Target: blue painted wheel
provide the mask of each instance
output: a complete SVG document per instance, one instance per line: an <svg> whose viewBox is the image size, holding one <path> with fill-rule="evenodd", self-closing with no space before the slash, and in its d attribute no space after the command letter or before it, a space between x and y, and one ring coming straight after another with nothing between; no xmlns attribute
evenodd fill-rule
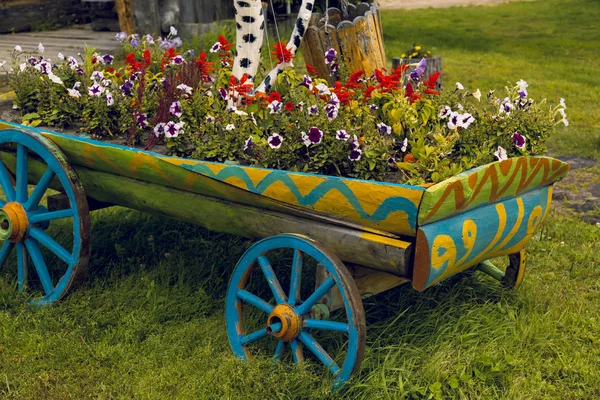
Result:
<svg viewBox="0 0 600 400"><path fill-rule="evenodd" d="M333 390L340 388L361 365L365 346L366 326L362 301L352 277L339 258L315 241L300 235L285 234L268 238L254 244L243 256L238 263L230 281L226 301L226 315L227 331L231 347L236 356L245 359L252 358L251 347L268 340L275 341L274 360L282 359L286 346L290 348L293 362L303 367L306 357L314 360L316 365L321 365L334 376ZM327 276L317 287L302 288L303 267L311 262L324 268ZM269 258L271 253L282 249L293 252L291 263L278 278ZM323 301L333 289L339 290L343 304L342 309L335 314L343 321L328 321L329 311ZM252 279L254 267L258 267L255 274L264 276L269 290L261 296L251 293L249 284ZM318 335L322 332L329 335L328 342L339 343L341 347L336 355L330 355L319 342ZM257 329L245 331L244 312L249 310L254 313L254 321L259 321ZM285 291L281 284L285 281L289 290ZM306 294L303 301L301 293Z"/></svg>
<svg viewBox="0 0 600 400"><path fill-rule="evenodd" d="M24 291L31 297L30 302L37 305L50 304L62 298L77 280L81 278L87 265L89 254L90 221L87 200L82 186L77 175L67 162L65 156L55 144L37 132L15 129L0 130L1 161L0 166L0 185L2 189L0 196L0 266L4 264L12 251L16 252L17 286L19 291ZM50 211L41 203L49 187L63 193L68 197L68 207L57 211ZM60 236L51 237L46 230L52 222L64 219L71 227L60 232ZM31 264L35 268L28 268Z"/></svg>

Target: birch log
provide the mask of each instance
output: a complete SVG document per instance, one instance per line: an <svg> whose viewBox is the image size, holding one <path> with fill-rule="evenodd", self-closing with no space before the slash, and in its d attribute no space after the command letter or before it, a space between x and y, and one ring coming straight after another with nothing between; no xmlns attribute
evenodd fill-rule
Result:
<svg viewBox="0 0 600 400"><path fill-rule="evenodd" d="M236 54L232 71L234 77L240 80L244 74L248 74L248 82L251 83L255 77L260 61L260 56L265 25L263 10L260 0L234 0L234 4L236 17Z"/></svg>

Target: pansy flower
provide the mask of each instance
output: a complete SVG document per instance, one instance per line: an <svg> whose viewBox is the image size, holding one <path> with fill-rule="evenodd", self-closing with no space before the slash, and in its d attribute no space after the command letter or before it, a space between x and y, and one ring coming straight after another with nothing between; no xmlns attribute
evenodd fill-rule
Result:
<svg viewBox="0 0 600 400"><path fill-rule="evenodd" d="M357 147L352 149L348 157L351 161L359 161L361 158L362 154L362 150Z"/></svg>
<svg viewBox="0 0 600 400"><path fill-rule="evenodd" d="M378 106L374 104L371 104L369 107L369 108L371 112L376 112L374 111L378 110Z"/></svg>
<svg viewBox="0 0 600 400"><path fill-rule="evenodd" d="M158 123L154 128L154 133L156 137L160 137L161 135L165 133L166 125L164 122L160 122L162 123Z"/></svg>
<svg viewBox="0 0 600 400"><path fill-rule="evenodd" d="M308 108L308 114L311 115L318 115L318 106L314 105L313 105Z"/></svg>
<svg viewBox="0 0 600 400"><path fill-rule="evenodd" d="M517 132L514 132L512 136L512 138L516 147L522 150L524 150L526 146L526 138L522 135Z"/></svg>
<svg viewBox="0 0 600 400"><path fill-rule="evenodd" d="M392 133L392 128L384 123L380 123L376 125L380 134L388 134L388 135Z"/></svg>
<svg viewBox="0 0 600 400"><path fill-rule="evenodd" d="M406 138L405 137L401 145L401 150L402 152L406 152L407 150L408 143L408 139Z"/></svg>
<svg viewBox="0 0 600 400"><path fill-rule="evenodd" d="M91 96L100 96L104 90L104 89L105 88L98 84L93 84L95 85L91 85L88 89L88 94Z"/></svg>
<svg viewBox="0 0 600 400"><path fill-rule="evenodd" d="M178 117L179 117L182 115L181 104L179 101L176 101L172 103L169 110L171 113L172 114Z"/></svg>
<svg viewBox="0 0 600 400"><path fill-rule="evenodd" d="M325 52L325 61L327 65L329 65L333 63L337 56L337 52L335 49L331 48Z"/></svg>
<svg viewBox="0 0 600 400"><path fill-rule="evenodd" d="M283 141L283 139L279 134L275 133L270 136L269 136L267 140L268 144L272 149L276 149L280 148Z"/></svg>
<svg viewBox="0 0 600 400"><path fill-rule="evenodd" d="M245 142L243 150L246 151L246 150L254 145L251 135Z"/></svg>
<svg viewBox="0 0 600 400"><path fill-rule="evenodd" d="M451 108L449 106L445 106L440 110L439 117L442 119L444 119L448 117L452 112Z"/></svg>
<svg viewBox="0 0 600 400"><path fill-rule="evenodd" d="M308 134L308 138L312 144L317 144L321 143L323 136L323 131L320 130L316 127L311 127L309 130Z"/></svg>
<svg viewBox="0 0 600 400"><path fill-rule="evenodd" d="M111 92L107 90L105 94L106 101L108 106L112 106L114 103L114 97L113 97Z"/></svg>
<svg viewBox="0 0 600 400"><path fill-rule="evenodd" d="M417 79L422 75L423 75L426 69L427 65L426 59L422 58L417 65L416 69L409 76L413 79Z"/></svg>
<svg viewBox="0 0 600 400"><path fill-rule="evenodd" d="M138 113L136 117L136 121L139 127L141 128L145 128L148 126L147 115L143 113Z"/></svg>
<svg viewBox="0 0 600 400"><path fill-rule="evenodd" d="M336 139L344 141L347 141L349 138L350 137L348 133L344 130L338 130L336 133Z"/></svg>
<svg viewBox="0 0 600 400"><path fill-rule="evenodd" d="M183 96L184 95L191 95L192 93L192 88L182 83L183 84L178 85L177 88L177 89L181 90Z"/></svg>
<svg viewBox="0 0 600 400"><path fill-rule="evenodd" d="M494 152L494 156L500 161L509 159L508 158L507 153L505 149L500 146L498 146L498 148L496 152Z"/></svg>

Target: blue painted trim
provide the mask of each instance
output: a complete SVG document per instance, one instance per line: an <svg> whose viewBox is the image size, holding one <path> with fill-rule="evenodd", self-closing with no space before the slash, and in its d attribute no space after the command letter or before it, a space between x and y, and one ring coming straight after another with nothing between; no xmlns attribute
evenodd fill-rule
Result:
<svg viewBox="0 0 600 400"><path fill-rule="evenodd" d="M230 281L226 298L226 322L228 336L233 353L243 359L248 359L249 355L243 343L244 332L238 329L243 329L238 309L242 306L242 297L251 298L258 298L254 296L239 296L243 292L244 280L250 276L250 271L258 262L259 257L268 254L271 250L284 249L290 249L297 250L317 261L327 272L330 276L307 300L296 307L295 312L298 313L304 309L310 310L310 303L315 302L320 298L338 282L340 282L340 277L333 262L309 239L293 235L285 234L261 240L248 249L237 264ZM333 389L341 387L350 377L357 360L358 338L358 330L353 323L354 319L353 312L343 286L338 285L348 320L347 327L343 329L348 336L346 357L341 367L331 364L327 354L308 332L309 328L305 327L299 337L290 342L293 358L296 363L302 363L297 354L300 350L298 340L302 341L328 368L335 373ZM309 325L313 324L317 327L329 329L333 331L341 331L343 323L329 323L323 325L321 320L314 323L310 320Z"/></svg>

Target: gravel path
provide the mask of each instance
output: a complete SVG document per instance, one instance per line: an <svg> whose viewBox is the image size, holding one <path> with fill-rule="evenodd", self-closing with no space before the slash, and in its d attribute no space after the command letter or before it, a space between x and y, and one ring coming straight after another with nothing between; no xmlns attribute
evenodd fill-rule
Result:
<svg viewBox="0 0 600 400"><path fill-rule="evenodd" d="M435 8L441 8L474 5L495 5L512 1L517 1L515 0L377 0L378 4L384 9L395 9L404 8L409 9L434 7ZM525 0L530 1L532 0Z"/></svg>

